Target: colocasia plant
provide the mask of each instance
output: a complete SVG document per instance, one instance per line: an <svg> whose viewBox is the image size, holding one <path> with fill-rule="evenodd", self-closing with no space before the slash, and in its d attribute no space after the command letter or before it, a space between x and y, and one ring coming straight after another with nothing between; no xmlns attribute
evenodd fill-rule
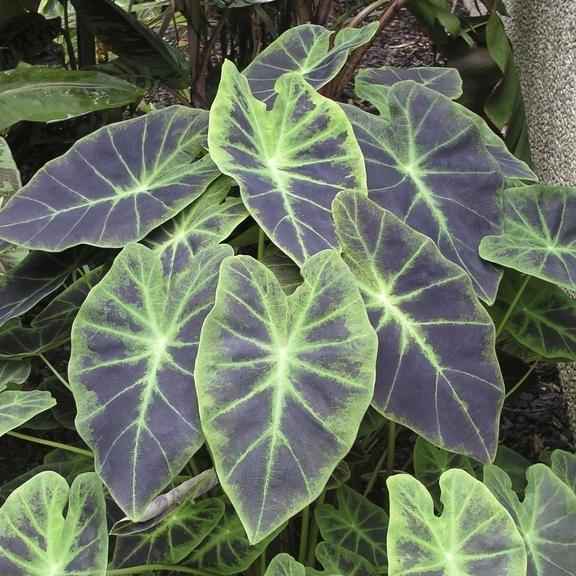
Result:
<svg viewBox="0 0 576 576"><path fill-rule="evenodd" d="M351 575L566 576L576 567L576 456L556 450L547 464L533 464L498 443L499 417L506 394L496 349L512 353L527 362L576 360L576 303L562 291L576 287L576 190L540 185L527 165L516 159L482 119L455 102L461 93L461 79L452 69L365 69L357 75L356 92L372 112L326 99L318 91L339 73L351 48L369 40L374 29L344 30L332 45L324 28L305 24L284 34L241 73L227 62L211 112L174 106L100 129L45 166L22 189L6 143L1 148L3 205L0 215L3 275L0 287L0 433L53 446L40 467L4 486L0 522L0 573L4 576L116 576L149 572L182 574ZM410 474L396 470L394 447L399 425L418 433ZM71 443L54 442L24 430L65 428ZM54 375L42 381L42 361ZM66 378L58 368L69 355Z"/></svg>

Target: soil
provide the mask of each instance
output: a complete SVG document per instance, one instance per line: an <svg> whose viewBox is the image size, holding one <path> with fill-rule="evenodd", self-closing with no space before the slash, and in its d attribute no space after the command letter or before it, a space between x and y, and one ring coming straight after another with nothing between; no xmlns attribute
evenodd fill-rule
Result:
<svg viewBox="0 0 576 576"><path fill-rule="evenodd" d="M533 462L545 457L548 452L557 448L574 451L575 447L569 428L565 405L556 368L551 364L542 364L524 384L521 389L507 400L502 413L500 440ZM396 19L389 24L366 54L362 62L361 67L374 67L389 65L404 67L441 65L430 41L418 28L414 17L406 10L401 10ZM7 436L3 436L0 446L0 485L42 463L43 456L51 449ZM398 464L409 461L412 446L416 436L408 430L402 430L398 440ZM71 431L37 432L30 433L43 438L73 442L78 439ZM527 368L510 362L504 362L504 373L510 375L510 387L520 378ZM350 87L344 94L345 99L353 99L353 93Z"/></svg>

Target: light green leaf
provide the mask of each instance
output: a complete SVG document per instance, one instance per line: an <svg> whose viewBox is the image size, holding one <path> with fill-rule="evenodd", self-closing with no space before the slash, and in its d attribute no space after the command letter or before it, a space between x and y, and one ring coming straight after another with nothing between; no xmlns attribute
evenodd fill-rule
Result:
<svg viewBox="0 0 576 576"><path fill-rule="evenodd" d="M317 252L338 246L331 214L331 203L338 191L352 188L366 194L366 175L363 157L346 116L337 103L321 96L297 74L283 75L276 84L277 96L273 109L267 112L265 104L252 97L247 79L239 73L231 62L225 62L218 93L211 110L208 140L211 156L222 172L238 180L244 205L273 242L299 264Z"/></svg>
<svg viewBox="0 0 576 576"><path fill-rule="evenodd" d="M576 455L562 450L555 450L551 456L551 469L564 483L570 487L576 495Z"/></svg>
<svg viewBox="0 0 576 576"><path fill-rule="evenodd" d="M288 554L282 553L275 556L269 564L264 576L305 576L306 572L305 567Z"/></svg>
<svg viewBox="0 0 576 576"><path fill-rule="evenodd" d="M318 560L326 571L325 574L341 574L347 576L375 576L377 572L376 568L369 563L365 558L347 549L333 545L327 542L322 542L317 545L315 553Z"/></svg>
<svg viewBox="0 0 576 576"><path fill-rule="evenodd" d="M0 107L2 111L0 131L22 120L41 122L47 122L63 120L98 110L123 106L141 98L145 94L143 90L121 79L95 72L63 70L37 67L23 67L0 72Z"/></svg>
<svg viewBox="0 0 576 576"><path fill-rule="evenodd" d="M524 492L526 484L526 471L532 463L520 454L502 444L499 445L497 454L493 464L507 473L511 479L513 490L518 493Z"/></svg>
<svg viewBox="0 0 576 576"><path fill-rule="evenodd" d="M146 531L131 535L118 536L114 553L113 565L118 568L151 564L175 564L180 562L194 550L215 527L223 516L225 507L223 501L217 498L209 498L198 502L190 501L185 502L176 508L157 525Z"/></svg>
<svg viewBox="0 0 576 576"><path fill-rule="evenodd" d="M343 484L336 492L337 506L324 504L316 508L315 514L317 523L323 538L328 544L354 552L368 561L379 570L384 570L387 564L386 545L386 534L388 522L388 517L384 510L372 503L366 498Z"/></svg>
<svg viewBox="0 0 576 576"><path fill-rule="evenodd" d="M265 249L264 255L261 261L272 271L280 283L283 289L287 295L292 294L298 286L302 284L302 279L299 267L285 254L273 245Z"/></svg>
<svg viewBox="0 0 576 576"><path fill-rule="evenodd" d="M5 390L0 393L0 436L20 426L28 421L38 414L51 408L57 404L49 392L41 391L19 391Z"/></svg>
<svg viewBox="0 0 576 576"><path fill-rule="evenodd" d="M220 263L233 252L229 246L215 246L201 251L185 266L166 279L159 255L139 244L129 244L116 258L109 272L90 293L77 316L72 329L72 351L69 366L69 379L78 409L76 424L79 434L94 451L96 470L119 506L132 521L139 521L152 501L182 469L203 442L198 412L193 374L198 342L203 322L213 303Z"/></svg>
<svg viewBox="0 0 576 576"><path fill-rule="evenodd" d="M525 541L528 558L527 576L567 576L573 573L576 562L576 494L544 464L537 464L530 467L527 472L528 483L522 504L512 489L512 483L507 473L492 465L484 467L484 483L513 517Z"/></svg>
<svg viewBox="0 0 576 576"><path fill-rule="evenodd" d="M485 237L480 244L480 255L485 259L569 289L576 289L576 233L571 215L576 212L576 188L546 186L537 184L532 186L516 187L506 190L504 194L505 222L503 233Z"/></svg>
<svg viewBox="0 0 576 576"><path fill-rule="evenodd" d="M351 448L363 416L372 398L375 366L376 340L352 274L335 251L324 251L306 260L301 271L305 282L287 297L272 272L251 257L241 256L227 259L223 264L214 307L203 327L195 373L202 424L221 484L240 516L252 543L259 542L320 495L334 469Z"/></svg>
<svg viewBox="0 0 576 576"><path fill-rule="evenodd" d="M108 540L104 497L101 484L95 473L88 473L77 476L70 489L65 479L53 472L42 472L14 491L8 498L0 510L0 573L7 576L106 576Z"/></svg>
<svg viewBox="0 0 576 576"><path fill-rule="evenodd" d="M524 543L510 515L483 484L462 470L451 469L440 477L441 497L443 512L440 517L435 516L432 498L421 482L406 474L392 476L387 482L390 495L390 518L388 537L389 576L427 575L444 576L473 576L488 575L525 576L527 563Z"/></svg>

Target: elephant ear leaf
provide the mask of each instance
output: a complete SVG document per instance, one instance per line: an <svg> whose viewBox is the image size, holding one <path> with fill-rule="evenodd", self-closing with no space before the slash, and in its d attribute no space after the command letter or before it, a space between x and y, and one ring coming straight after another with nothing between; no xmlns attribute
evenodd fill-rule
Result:
<svg viewBox="0 0 576 576"><path fill-rule="evenodd" d="M333 471L352 446L362 418L372 398L376 349L376 338L350 271L335 251L324 251L308 259L302 268L303 283L288 297L271 271L251 257L238 256L224 261L217 291L216 302L203 327L195 373L202 424L221 484L236 509L251 542L259 542L319 496Z"/></svg>
<svg viewBox="0 0 576 576"><path fill-rule="evenodd" d="M378 569L385 569L387 564L386 547L386 535L388 518L384 510L372 503L366 498L344 484L336 490L337 508L329 504L324 504L316 508L316 520L322 536L324 540L333 546L351 551L367 560Z"/></svg>
<svg viewBox="0 0 576 576"><path fill-rule="evenodd" d="M184 502L165 516L161 522L146 531L124 536L118 536L114 553L113 565L118 568L161 563L175 564L181 561L192 552L215 527L221 519L224 513L224 502L217 498L208 498L197 502L191 501Z"/></svg>
<svg viewBox="0 0 576 576"><path fill-rule="evenodd" d="M537 185L512 188L505 191L504 196L505 220L503 233L489 236L483 239L480 245L480 255L485 259L572 290L576 288L576 226L572 215L576 212L576 188Z"/></svg>
<svg viewBox="0 0 576 576"><path fill-rule="evenodd" d="M31 364L29 360L20 361L6 360L0 360L0 392L6 388L10 384L18 386L25 382L29 377L31 370Z"/></svg>
<svg viewBox="0 0 576 576"><path fill-rule="evenodd" d="M240 198L227 197L229 190L234 182L231 178L223 176L214 181L208 188L201 197L183 210L176 216L151 233L145 240L144 244L156 250L161 256L166 275L170 275L173 269L178 269L188 264L189 260L202 248L219 243L226 239L242 221L248 217L248 213L244 207Z"/></svg>
<svg viewBox="0 0 576 576"><path fill-rule="evenodd" d="M38 576L52 574L63 576L105 576L107 571L108 536L107 532L105 502L101 484L96 474L86 473L76 477L70 489L65 479L55 472L48 471L38 474L10 494L0 510L0 573L12 576Z"/></svg>
<svg viewBox="0 0 576 576"><path fill-rule="evenodd" d="M281 553L274 557L270 563L265 573L265 576L306 576L306 571L304 566L298 562L290 555L285 553Z"/></svg>
<svg viewBox="0 0 576 576"><path fill-rule="evenodd" d="M490 317L476 297L469 278L464 270L443 256L431 240L408 226L391 213L364 196L344 191L335 199L333 211L344 259L350 267L362 293L370 318L379 338L376 385L373 404L383 415L412 429L436 445L489 463L496 453L499 417L504 395L504 386L495 351L495 329Z"/></svg>
<svg viewBox="0 0 576 576"><path fill-rule="evenodd" d="M390 521L388 535L389 574L398 576L434 574L440 576L460 575L467 576L498 574L509 576L525 576L527 563L525 545L510 515L483 484L462 470L453 469L444 473L440 479L443 509L441 517L435 516L433 500L423 485L409 474L393 475L387 482L390 495Z"/></svg>
<svg viewBox="0 0 576 576"><path fill-rule="evenodd" d="M282 75L297 71L314 89L319 89L335 77L345 64L350 52L370 41L377 31L379 24L373 23L361 28L345 28L338 32L331 46L332 32L321 26L306 24L294 27L284 33L258 56L243 72L248 79L252 93L258 99L271 105L277 96L274 90L275 83Z"/></svg>
<svg viewBox="0 0 576 576"><path fill-rule="evenodd" d="M524 493L524 499L522 503L512 489L512 482L507 474L495 466L485 466L484 471L484 482L498 500L509 511L525 541L528 555L528 565L527 576L564 576L571 573L576 565L576 541L574 537L576 522L576 494L544 464L535 464L528 469L527 474L528 483Z"/></svg>
<svg viewBox="0 0 576 576"><path fill-rule="evenodd" d="M335 195L342 189L366 190L364 159L345 114L336 103L319 95L297 74L282 76L276 85L278 96L272 110L266 111L266 105L252 97L246 78L239 73L231 62L225 62L218 94L210 112L209 142L210 154L222 172L233 177L239 182L243 201L247 209L273 242L299 264L317 252L337 246L330 207ZM315 134L312 143L310 139L311 130Z"/></svg>
<svg viewBox="0 0 576 576"><path fill-rule="evenodd" d="M64 155L49 162L16 194L11 198L0 213L0 238L24 247L56 252L81 243L103 247L121 247L131 241L139 240L195 200L219 174L209 156L203 154L207 136L208 112L173 106L128 121L104 127L78 141Z"/></svg>
<svg viewBox="0 0 576 576"><path fill-rule="evenodd" d="M138 522L152 501L183 467L204 441L199 422L193 373L198 342L203 321L213 302L220 263L233 252L229 246L217 246L201 251L184 269L175 271L171 279L165 278L160 257L151 250L138 244L130 244L119 254L107 275L90 293L79 312L72 329L72 350L69 368L70 382L78 409L76 424L78 431L95 453L95 468L117 503L129 519Z"/></svg>
<svg viewBox="0 0 576 576"><path fill-rule="evenodd" d="M392 212L410 226L432 238L444 256L465 269L472 279L476 293L488 304L494 301L502 272L478 256L478 247L482 238L487 235L501 233L501 190L503 179L500 169L486 149L480 132L474 121L459 112L449 99L412 81L403 81L393 86L389 91L386 103L390 111L390 119L385 119L365 112L353 106L343 105L352 124L366 162L369 197L382 207Z"/></svg>
<svg viewBox="0 0 576 576"><path fill-rule="evenodd" d="M453 100L459 98L462 94L462 80L457 69L442 67L432 67L402 68L386 66L379 68L369 68L358 71L355 81L355 91L358 96L371 102L378 107L380 114L384 116L390 115L386 103L388 92L393 85L406 80L411 80Z"/></svg>

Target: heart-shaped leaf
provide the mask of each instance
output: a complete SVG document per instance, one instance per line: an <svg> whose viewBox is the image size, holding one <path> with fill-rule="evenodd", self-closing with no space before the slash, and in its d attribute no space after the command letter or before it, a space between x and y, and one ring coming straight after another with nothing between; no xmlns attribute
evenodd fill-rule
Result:
<svg viewBox="0 0 576 576"><path fill-rule="evenodd" d="M459 98L462 94L462 80L457 69L444 67L427 67L401 68L389 66L384 66L380 68L370 68L359 70L355 80L355 91L358 96L369 101L379 108L380 114L385 116L389 114L386 102L389 90L392 86L402 81L411 80L453 100Z"/></svg>
<svg viewBox="0 0 576 576"><path fill-rule="evenodd" d="M138 521L149 504L183 467L203 442L198 415L193 373L198 342L203 321L213 302L220 262L233 251L229 246L216 246L202 251L184 268L175 272L169 282L165 279L160 257L151 250L138 244L130 244L120 254L103 280L90 292L73 325L69 377L78 409L76 424L79 433L95 453L96 469L116 502L130 519Z"/></svg>
<svg viewBox="0 0 576 576"><path fill-rule="evenodd" d="M378 23L372 23L361 28L345 28L339 31L331 43L332 32L321 26L306 24L294 27L286 31L258 56L253 61L242 73L248 78L252 92L256 98L271 105L277 97L274 90L276 81L285 74L297 71L314 89L319 89L335 77L345 64L350 52L371 40L378 28Z"/></svg>
<svg viewBox="0 0 576 576"><path fill-rule="evenodd" d="M273 245L267 247L261 260L274 274L280 283L286 294L292 294L298 286L302 283L302 279L299 267L285 254Z"/></svg>
<svg viewBox="0 0 576 576"><path fill-rule="evenodd" d="M576 188L546 186L537 184L531 186L510 188L504 194L505 222L503 233L489 236L483 239L480 245L480 255L485 259L570 289L576 289L576 225L572 217L576 210Z"/></svg>
<svg viewBox="0 0 576 576"><path fill-rule="evenodd" d="M306 576L306 572L305 567L288 554L282 553L274 557L269 564L264 576Z"/></svg>
<svg viewBox="0 0 576 576"><path fill-rule="evenodd" d="M405 69L385 66L379 69L365 69L358 72L355 84L355 91L358 96L367 100L375 106L383 118L390 118L390 113L387 100L390 87L404 80L411 80L451 99L458 98L462 93L462 82L457 70L449 68L417 68ZM488 152L498 164L505 177L529 180L539 180L526 163L515 157L508 149L506 145L481 117L459 104L453 102L454 111L458 111L464 114L474 121L481 133Z"/></svg>
<svg viewBox="0 0 576 576"><path fill-rule="evenodd" d="M523 347L535 352L537 356L558 361L576 361L576 301L555 285L532 277L520 297L505 325L505 331L512 339ZM501 319L515 298L523 283L523 278L519 274L506 271L493 312L496 318ZM514 349L507 346L505 340L505 347L510 353L514 353Z"/></svg>
<svg viewBox="0 0 576 576"><path fill-rule="evenodd" d="M145 239L144 244L154 249L161 255L166 275L169 276L174 269L181 269L201 248L220 243L228 237L238 225L248 217L248 213L244 207L240 198L226 197L233 183L231 178L222 176L212 183L200 198L152 233Z"/></svg>
<svg viewBox="0 0 576 576"><path fill-rule="evenodd" d="M276 535L276 532L255 545L251 545L247 537L241 521L232 507L228 505L222 518L208 535L193 551L183 564L219 576L225 576L242 573L261 555Z"/></svg>
<svg viewBox="0 0 576 576"><path fill-rule="evenodd" d="M184 503L176 508L158 524L150 530L132 535L117 537L113 565L118 568L151 564L175 564L181 561L193 551L215 527L223 516L225 507L223 501L217 498L209 498L198 502L190 501Z"/></svg>
<svg viewBox="0 0 576 576"><path fill-rule="evenodd" d="M347 549L326 542L322 542L317 545L315 552L316 557L325 570L327 574L340 574L348 576L375 576L379 572L365 558Z"/></svg>
<svg viewBox="0 0 576 576"><path fill-rule="evenodd" d="M38 67L21 67L0 72L0 107L2 111L0 122L0 131L22 120L38 122L47 122L63 120L95 111L123 106L141 98L145 92L141 89L121 79L97 72L64 70Z"/></svg>
<svg viewBox="0 0 576 576"><path fill-rule="evenodd" d="M105 267L99 267L78 279L49 303L31 322L30 327L23 327L19 323L14 325L9 324L0 330L0 357L10 358L36 356L61 345L69 340L72 324L81 305L92 288L99 282L105 271Z"/></svg>
<svg viewBox="0 0 576 576"><path fill-rule="evenodd" d="M551 469L576 495L576 455L562 450L556 449L551 456Z"/></svg>
<svg viewBox="0 0 576 576"><path fill-rule="evenodd" d="M373 201L359 194L344 192L337 197L333 210L338 235L343 248L343 255L361 289L371 321L379 337L378 368L373 405L384 415L414 430L434 444L449 450L469 455L483 462L490 462L496 453L499 417L504 395L504 386L495 351L495 329L490 317L475 296L470 280L464 270L444 257L430 239L409 227L390 212L381 208Z"/></svg>
<svg viewBox="0 0 576 576"><path fill-rule="evenodd" d="M382 207L388 209L410 226L432 238L446 257L465 269L471 277L478 296L489 303L494 301L502 272L480 258L477 247L484 236L501 232L501 219L500 192L503 180L500 170L484 146L480 132L474 122L457 110L449 99L412 81L403 81L390 88L386 102L392 118L387 120L365 112L353 106L343 105L352 124L366 162L369 196Z"/></svg>
<svg viewBox="0 0 576 576"><path fill-rule="evenodd" d="M239 73L231 62L224 62L219 90L210 113L209 142L210 154L222 172L233 177L239 182L243 201L247 209L275 244L300 264L308 257L322 250L337 246L330 206L337 192L343 189L355 189L365 192L365 169L361 152L345 114L336 103L321 96L296 73L279 78L276 88L278 96L272 110L267 112L265 104L252 97L246 78Z"/></svg>
<svg viewBox="0 0 576 576"><path fill-rule="evenodd" d="M163 41L160 36L112 0L103 0L96 2L89 0L70 0L81 23L110 50L127 62L146 66L155 78L176 89L184 88L188 83L189 74L186 59L183 54L174 47Z"/></svg>
<svg viewBox="0 0 576 576"><path fill-rule="evenodd" d="M571 573L576 565L576 494L544 464L535 464L528 469L527 476L528 482L522 504L517 495L513 492L511 480L506 473L495 466L485 466L484 471L484 483L513 517L525 541L528 558L528 569L525 576L565 576Z"/></svg>
<svg viewBox="0 0 576 576"><path fill-rule="evenodd" d="M69 487L65 479L53 472L42 472L14 491L8 498L0 510L0 573L12 576L106 576L108 540L106 525L105 502L101 484L94 473L81 474Z"/></svg>
<svg viewBox="0 0 576 576"><path fill-rule="evenodd" d="M443 512L440 517L435 516L433 500L420 481L406 474L395 475L387 480L390 497L390 519L388 535L389 576L423 575L454 576L504 575L509 576L526 576L526 552L524 543L510 515L483 484L462 470L453 469L444 473L439 480L442 493Z"/></svg>
<svg viewBox="0 0 576 576"><path fill-rule="evenodd" d="M49 392L33 390L31 391L21 391L5 390L0 393L0 436L22 425L37 415L47 410L56 405L56 401L54 400Z"/></svg>
<svg viewBox="0 0 576 576"><path fill-rule="evenodd" d="M172 106L128 121L104 127L78 141L64 155L49 162L9 201L0 213L0 238L21 246L51 251L59 251L78 244L87 244L104 247L121 247L131 241L140 240L153 229L172 217L198 197L217 176L218 171L208 156L201 156L206 143L208 112L177 106Z"/></svg>
<svg viewBox="0 0 576 576"><path fill-rule="evenodd" d="M316 508L315 514L317 523L323 539L331 545L348 550L364 558L378 569L385 569L387 564L386 545L386 534L388 522L388 518L384 510L372 503L367 499L350 488L344 485L336 490L337 506L324 504Z"/></svg>
<svg viewBox="0 0 576 576"><path fill-rule="evenodd" d="M89 252L85 247L81 247L68 250L59 254L53 254L42 252L32 252L0 279L0 327L10 320L27 312L43 299L61 286L72 271L79 266L85 263Z"/></svg>
<svg viewBox="0 0 576 576"><path fill-rule="evenodd" d="M223 262L215 304L203 327L195 373L202 423L220 481L241 519L251 542L259 542L319 496L334 469L351 448L363 416L372 398L376 349L376 339L351 273L335 251L323 251L307 260L301 269L304 283L288 297L270 270L250 257L238 256Z"/></svg>

